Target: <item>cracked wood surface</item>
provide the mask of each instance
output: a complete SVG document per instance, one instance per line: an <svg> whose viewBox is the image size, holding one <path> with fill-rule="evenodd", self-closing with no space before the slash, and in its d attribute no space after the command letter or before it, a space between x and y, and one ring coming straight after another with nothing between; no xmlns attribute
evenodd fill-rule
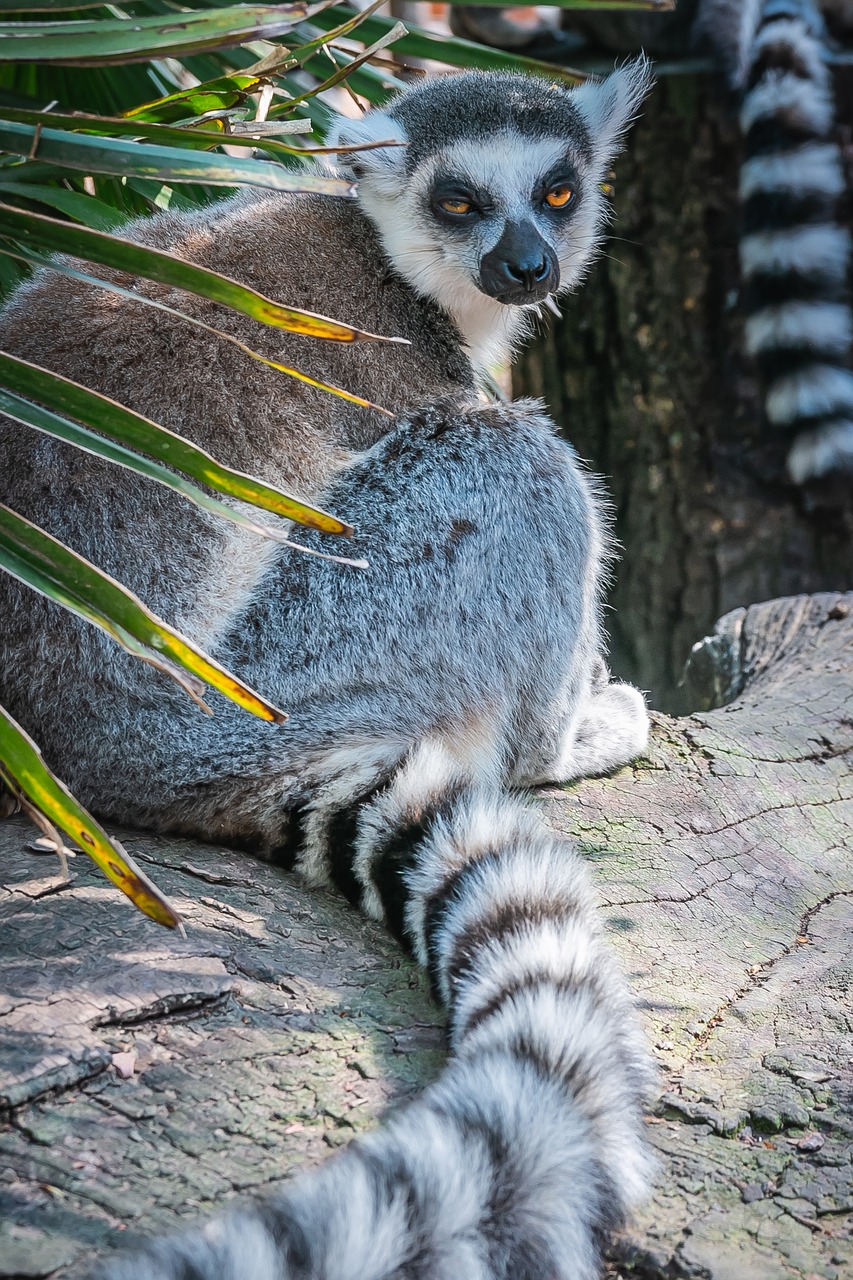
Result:
<svg viewBox="0 0 853 1280"><path fill-rule="evenodd" d="M661 1087L648 1128L661 1160L660 1186L629 1237L617 1243L614 1265L622 1275L713 1280L844 1280L853 1270L853 594L782 600L730 614L693 656L688 679L693 705L729 705L678 719L657 716L650 757L610 779L541 793L548 821L580 842L598 881L607 929L633 984L661 1070ZM443 1025L422 978L384 934L328 894L307 892L291 876L242 855L177 839L129 834L124 841L173 899L188 923L184 941L139 917L81 856L73 862L73 884L58 891L51 863L26 850L36 834L19 818L0 823L0 1108L0 1277L72 1276L92 1252L122 1246L146 1232L170 1230L236 1196L264 1189L298 1164L324 1157L441 1069Z"/></svg>

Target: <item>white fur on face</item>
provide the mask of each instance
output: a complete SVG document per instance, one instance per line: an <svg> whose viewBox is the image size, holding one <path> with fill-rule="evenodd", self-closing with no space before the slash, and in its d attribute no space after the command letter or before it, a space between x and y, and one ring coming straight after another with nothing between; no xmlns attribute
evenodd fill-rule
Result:
<svg viewBox="0 0 853 1280"><path fill-rule="evenodd" d="M604 219L602 195L596 183L584 182L583 163L565 140L556 137L537 141L506 131L480 143L459 142L430 157L410 178L397 165L369 175L359 188L359 200L381 235L385 251L399 274L420 294L431 298L450 314L459 329L474 366L481 369L502 358L524 330L530 314L538 314L538 303L527 307L507 306L484 294L479 287L480 261L499 242L507 222L532 222L558 258L561 273L560 294L577 286L592 258ZM439 173L489 192L495 210L470 228L447 228L430 212L429 195L433 181ZM538 185L562 162L579 177L575 208L558 218L546 215L533 197Z"/></svg>
<svg viewBox="0 0 853 1280"><path fill-rule="evenodd" d="M486 136L465 138L433 153L409 176L403 148L390 147L338 157L337 169L359 181L359 201L381 236L386 254L397 271L417 293L434 299L454 320L476 369L505 356L540 305L508 306L484 295L479 287L481 258L498 243L507 222L532 222L555 253L561 270L560 294L577 286L591 262L607 215L600 184L651 83L649 63L640 57L622 66L603 81L589 81L571 93L578 118L570 128L564 122L552 137L533 138L512 127L497 128ZM432 180L439 173L489 191L495 211L471 228L449 227L434 217L428 199ZM408 139L403 124L392 114L375 110L358 120L342 119L329 132L329 145ZM538 201L537 186L564 158L576 178L578 197L561 217L546 215ZM426 113L436 109L427 86L408 91ZM489 94L489 78L472 76L470 92Z"/></svg>

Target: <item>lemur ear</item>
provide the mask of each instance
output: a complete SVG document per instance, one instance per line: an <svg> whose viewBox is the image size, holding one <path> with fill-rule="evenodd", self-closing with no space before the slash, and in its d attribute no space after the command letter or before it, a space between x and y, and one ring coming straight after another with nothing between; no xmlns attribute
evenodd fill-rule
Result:
<svg viewBox="0 0 853 1280"><path fill-rule="evenodd" d="M650 62L644 55L625 63L604 80L586 82L573 92L574 99L589 128L595 157L600 164L608 164L621 148L622 139L653 83Z"/></svg>
<svg viewBox="0 0 853 1280"><path fill-rule="evenodd" d="M378 110L371 110L358 120L340 116L328 133L328 146L349 146L368 143L389 142L405 143L407 138L401 124L386 113ZM405 147L397 145L340 154L336 157L335 166L342 176L356 179L393 180L396 185L404 166Z"/></svg>

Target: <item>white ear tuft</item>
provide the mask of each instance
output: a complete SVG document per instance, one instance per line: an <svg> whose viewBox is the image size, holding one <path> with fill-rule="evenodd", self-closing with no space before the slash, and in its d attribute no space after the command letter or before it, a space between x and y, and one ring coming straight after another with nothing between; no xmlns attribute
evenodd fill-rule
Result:
<svg viewBox="0 0 853 1280"><path fill-rule="evenodd" d="M362 117L355 119L340 116L328 132L327 146L348 146L388 141L405 143L407 138L401 124L383 111L371 110ZM365 151L359 151L339 154L336 160L336 167L342 176L358 179L396 177L404 166L405 146L387 146Z"/></svg>
<svg viewBox="0 0 853 1280"><path fill-rule="evenodd" d="M644 55L625 63L604 80L587 82L574 91L574 99L590 130L593 151L598 162L605 166L621 148L623 135L636 116L640 106L653 85L650 62Z"/></svg>

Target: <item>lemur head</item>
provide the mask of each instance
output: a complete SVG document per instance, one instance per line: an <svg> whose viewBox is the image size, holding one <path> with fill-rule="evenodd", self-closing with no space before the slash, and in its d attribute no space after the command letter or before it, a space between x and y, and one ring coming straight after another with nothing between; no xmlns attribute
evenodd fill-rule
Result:
<svg viewBox="0 0 853 1280"><path fill-rule="evenodd" d="M372 110L359 120L341 120L332 133L332 146L394 139L407 145L339 155L338 170L357 179L360 204L377 228L393 268L419 293L433 298L455 321L477 365L504 349L523 325L524 315L548 297L576 287L594 256L607 216L601 182L650 83L647 63L638 59L604 79L573 88L524 74L476 72L438 77L403 92L383 110Z"/></svg>

